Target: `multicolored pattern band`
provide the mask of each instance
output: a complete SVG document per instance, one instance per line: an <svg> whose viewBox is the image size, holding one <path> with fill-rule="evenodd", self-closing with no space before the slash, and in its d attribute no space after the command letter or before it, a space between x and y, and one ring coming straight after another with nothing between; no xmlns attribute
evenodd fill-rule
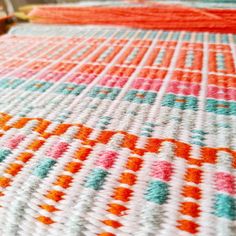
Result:
<svg viewBox="0 0 236 236"><path fill-rule="evenodd" d="M175 235L182 236L194 235L201 236L231 236L235 235L236 215L235 184L236 152L236 36L231 34L217 34L137 30L115 27L26 26L22 25L0 38L0 230L0 236L42 236L47 235L84 236L171 236Z"/></svg>

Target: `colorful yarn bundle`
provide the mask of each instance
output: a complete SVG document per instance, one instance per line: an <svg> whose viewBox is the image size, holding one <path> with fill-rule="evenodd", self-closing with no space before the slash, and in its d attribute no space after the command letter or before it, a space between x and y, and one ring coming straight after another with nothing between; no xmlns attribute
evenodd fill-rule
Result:
<svg viewBox="0 0 236 236"><path fill-rule="evenodd" d="M30 14L31 21L36 23L67 24L85 24L108 25L118 25L125 26L148 29L163 29L176 30L199 31L204 31L222 33L236 33L236 10L228 9L197 9L185 6L177 5L153 4L143 4L143 6L130 6L126 7L118 6L93 6L89 7L83 6L41 6L34 8Z"/></svg>
<svg viewBox="0 0 236 236"><path fill-rule="evenodd" d="M231 34L190 33L184 32L139 30L114 27L96 27L21 25L14 29L7 35L0 37L0 162L0 235L5 236L84 235L89 236L166 236L179 235L216 236L232 236L235 232L236 215L235 196L236 142L236 81L235 68L236 56L235 52L236 36Z"/></svg>

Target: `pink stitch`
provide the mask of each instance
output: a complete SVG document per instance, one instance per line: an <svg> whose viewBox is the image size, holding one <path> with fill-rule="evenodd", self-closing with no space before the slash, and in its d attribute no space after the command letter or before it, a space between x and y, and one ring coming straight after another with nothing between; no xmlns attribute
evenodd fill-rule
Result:
<svg viewBox="0 0 236 236"><path fill-rule="evenodd" d="M127 77L123 77L111 76L105 76L100 80L99 85L113 87L120 87L120 88L124 86L126 83L128 79Z"/></svg>
<svg viewBox="0 0 236 236"><path fill-rule="evenodd" d="M25 136L23 135L19 135L15 136L11 138L6 141L5 145L7 148L14 149L18 146L20 142L24 140Z"/></svg>
<svg viewBox="0 0 236 236"><path fill-rule="evenodd" d="M168 87L167 92L170 92L175 94L190 95L198 96L200 90L200 86L198 84L188 83L181 82L177 81L171 81Z"/></svg>
<svg viewBox="0 0 236 236"><path fill-rule="evenodd" d="M78 84L90 84L96 77L96 75L92 74L85 74L78 73L71 75L71 76L68 81L68 82L72 82Z"/></svg>
<svg viewBox="0 0 236 236"><path fill-rule="evenodd" d="M135 79L132 85L132 88L145 90L148 91L148 90L159 91L160 88L162 84L162 81L157 79L156 80L144 78L139 78Z"/></svg>
<svg viewBox="0 0 236 236"><path fill-rule="evenodd" d="M230 173L219 172L215 174L215 179L216 189L219 191L224 191L230 194L234 194L235 190L234 192L234 179L233 175L229 174Z"/></svg>
<svg viewBox="0 0 236 236"><path fill-rule="evenodd" d="M116 152L112 151L107 151L103 152L99 158L96 163L97 165L102 167L106 169L107 169L111 168L114 163L115 160L118 154Z"/></svg>
<svg viewBox="0 0 236 236"><path fill-rule="evenodd" d="M232 100L236 101L236 90L234 89L230 89L222 88L214 86L210 86L208 87L207 96L210 97L217 99L221 99Z"/></svg>
<svg viewBox="0 0 236 236"><path fill-rule="evenodd" d="M152 166L151 171L151 176L155 178L157 178L165 181L169 181L171 176L172 170L172 168L171 163L170 163L166 161L155 161Z"/></svg>
<svg viewBox="0 0 236 236"><path fill-rule="evenodd" d="M62 79L65 75L67 73L59 72L47 71L41 75L37 77L38 80L53 81L58 81Z"/></svg>
<svg viewBox="0 0 236 236"><path fill-rule="evenodd" d="M67 150L69 144L65 142L60 142L56 143L49 148L46 154L49 156L50 156L56 159L61 157L63 153Z"/></svg>

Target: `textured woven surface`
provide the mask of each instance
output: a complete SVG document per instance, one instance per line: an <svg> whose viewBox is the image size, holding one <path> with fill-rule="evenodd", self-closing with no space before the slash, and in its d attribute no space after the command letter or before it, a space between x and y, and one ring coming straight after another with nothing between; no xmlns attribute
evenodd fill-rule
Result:
<svg viewBox="0 0 236 236"><path fill-rule="evenodd" d="M235 204L236 130L236 116L235 35L133 30L123 28L42 26L20 26L7 35L0 38L0 174L0 236L42 236L46 235L87 236L99 235L104 236L171 236L175 235L224 236L233 236L235 232L236 209Z"/></svg>

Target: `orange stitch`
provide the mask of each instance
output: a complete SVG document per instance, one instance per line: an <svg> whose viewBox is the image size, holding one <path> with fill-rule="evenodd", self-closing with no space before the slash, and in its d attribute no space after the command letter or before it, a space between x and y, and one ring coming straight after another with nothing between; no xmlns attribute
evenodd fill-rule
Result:
<svg viewBox="0 0 236 236"><path fill-rule="evenodd" d="M121 177L120 182L125 184L132 185L134 184L136 180L136 176L134 174L130 173L122 173Z"/></svg>
<svg viewBox="0 0 236 236"><path fill-rule="evenodd" d="M146 150L145 149L141 149L135 148L133 149L133 153L139 155L139 156L143 156L145 154Z"/></svg>
<svg viewBox="0 0 236 236"><path fill-rule="evenodd" d="M135 147L138 137L134 135L130 134L126 134L124 138L123 142L121 146L125 148L130 148L128 149L134 150L135 148Z"/></svg>
<svg viewBox="0 0 236 236"><path fill-rule="evenodd" d="M188 197L189 197L199 200L201 196L201 193L199 188L198 187L190 186L184 186L183 189L183 196Z"/></svg>
<svg viewBox="0 0 236 236"><path fill-rule="evenodd" d="M111 138L116 132L112 131L103 131L99 136L97 139L98 142L102 143L107 144Z"/></svg>
<svg viewBox="0 0 236 236"><path fill-rule="evenodd" d="M2 127L2 130L6 131L12 128L12 126L8 126L6 125Z"/></svg>
<svg viewBox="0 0 236 236"><path fill-rule="evenodd" d="M21 118L21 119L17 121L17 122L12 125L13 128L23 128L25 126L28 121L33 120L29 118Z"/></svg>
<svg viewBox="0 0 236 236"><path fill-rule="evenodd" d="M180 220L178 221L179 225L176 227L184 231L186 231L190 233L194 234L198 232L197 230L198 224L195 223L195 222L187 220Z"/></svg>
<svg viewBox="0 0 236 236"><path fill-rule="evenodd" d="M9 178L8 178L1 176L0 179L0 187L6 187L10 185L10 183L11 179Z"/></svg>
<svg viewBox="0 0 236 236"><path fill-rule="evenodd" d="M184 202L181 204L181 208L180 212L185 215L189 215L193 217L198 217L199 215L200 210L199 209L199 205L197 203L191 202Z"/></svg>
<svg viewBox="0 0 236 236"><path fill-rule="evenodd" d="M47 192L49 193L45 195L47 196L46 197L53 200L57 202L61 200L62 200L62 199L65 194L63 192L56 190L51 190Z"/></svg>
<svg viewBox="0 0 236 236"><path fill-rule="evenodd" d="M103 232L105 233L101 233L97 236L117 236L115 234L107 232Z"/></svg>
<svg viewBox="0 0 236 236"><path fill-rule="evenodd" d="M28 149L35 151L36 151L46 142L43 140L34 140L30 145L29 143Z"/></svg>
<svg viewBox="0 0 236 236"><path fill-rule="evenodd" d="M20 164L15 163L11 163L9 166L10 167L6 170L6 174L7 173L11 175L14 176L21 170L23 166Z"/></svg>
<svg viewBox="0 0 236 236"><path fill-rule="evenodd" d="M46 120L42 120L37 126L38 127L35 127L34 131L39 133L42 134L51 123L51 122Z"/></svg>
<svg viewBox="0 0 236 236"><path fill-rule="evenodd" d="M199 166L201 166L202 160L191 158L188 159L188 164Z"/></svg>
<svg viewBox="0 0 236 236"><path fill-rule="evenodd" d="M96 145L97 142L94 140L86 140L81 144L83 145L87 145L92 147L92 146Z"/></svg>
<svg viewBox="0 0 236 236"><path fill-rule="evenodd" d="M79 131L77 135L76 134L76 138L77 138L81 140L86 140L90 134L93 130L93 129L88 127L82 126Z"/></svg>
<svg viewBox="0 0 236 236"><path fill-rule="evenodd" d="M55 206L51 205L44 204L40 205L41 208L49 212L54 212L58 210Z"/></svg>
<svg viewBox="0 0 236 236"><path fill-rule="evenodd" d="M193 182L197 184L199 184L201 180L201 175L202 171L199 169L193 168L189 168L189 170L188 168L185 176L185 180L189 182Z"/></svg>
<svg viewBox="0 0 236 236"><path fill-rule="evenodd" d="M146 148L147 152L158 152L159 149L161 145L162 141L163 140L151 138L147 141Z"/></svg>
<svg viewBox="0 0 236 236"><path fill-rule="evenodd" d="M184 143L178 142L176 144L176 156L183 158L187 160L189 158L190 146L190 145Z"/></svg>
<svg viewBox="0 0 236 236"><path fill-rule="evenodd" d="M72 126L72 124L59 124L53 132L53 135L60 135L66 132L66 130Z"/></svg>
<svg viewBox="0 0 236 236"><path fill-rule="evenodd" d="M126 168L134 171L138 171L141 167L143 160L139 158L135 157L129 157L128 162L127 160Z"/></svg>
<svg viewBox="0 0 236 236"><path fill-rule="evenodd" d="M76 159L78 159L82 161L86 160L87 156L90 154L91 150L91 148L82 147L80 148L75 152L74 157Z"/></svg>
<svg viewBox="0 0 236 236"><path fill-rule="evenodd" d="M73 178L71 176L65 175L60 175L62 176L58 176L58 178L56 182L55 181L55 185L58 185L64 188L68 188L69 187L71 182Z"/></svg>
<svg viewBox="0 0 236 236"><path fill-rule="evenodd" d="M47 139L51 136L53 135L50 133L45 132L41 134L41 137L45 138L46 139Z"/></svg>
<svg viewBox="0 0 236 236"><path fill-rule="evenodd" d="M4 127L5 125L12 117L6 114L2 113L0 113L1 116L0 121L0 127Z"/></svg>
<svg viewBox="0 0 236 236"><path fill-rule="evenodd" d="M109 206L109 207L107 211L115 215L119 216L123 215L125 210L126 210L128 209L124 206L118 204L112 203L111 203L107 205Z"/></svg>
<svg viewBox="0 0 236 236"><path fill-rule="evenodd" d="M81 163L75 162L69 162L65 168L65 170L71 172L71 173L75 173L79 171L81 169L82 165Z"/></svg>
<svg viewBox="0 0 236 236"><path fill-rule="evenodd" d="M203 162L208 163L215 164L216 162L217 156L216 158L217 150L215 149L210 148L206 147L203 147L201 150L202 154L202 158Z"/></svg>
<svg viewBox="0 0 236 236"><path fill-rule="evenodd" d="M24 152L25 153L21 153L17 158L17 160L19 160L23 162L27 162L31 157L32 159L33 154L32 153Z"/></svg>
<svg viewBox="0 0 236 236"><path fill-rule="evenodd" d="M112 220L106 220L102 221L103 223L114 228L118 228L122 226L123 225L118 222L119 221Z"/></svg>
<svg viewBox="0 0 236 236"><path fill-rule="evenodd" d="M114 196L114 199L119 200L125 202L129 201L129 198L133 191L127 188L121 187L117 187L119 188L116 188L113 198Z"/></svg>
<svg viewBox="0 0 236 236"><path fill-rule="evenodd" d="M236 168L236 157L234 155L233 157L232 164L232 168Z"/></svg>
<svg viewBox="0 0 236 236"><path fill-rule="evenodd" d="M55 222L49 217L44 216L40 216L36 218L37 220L45 224L49 225Z"/></svg>

